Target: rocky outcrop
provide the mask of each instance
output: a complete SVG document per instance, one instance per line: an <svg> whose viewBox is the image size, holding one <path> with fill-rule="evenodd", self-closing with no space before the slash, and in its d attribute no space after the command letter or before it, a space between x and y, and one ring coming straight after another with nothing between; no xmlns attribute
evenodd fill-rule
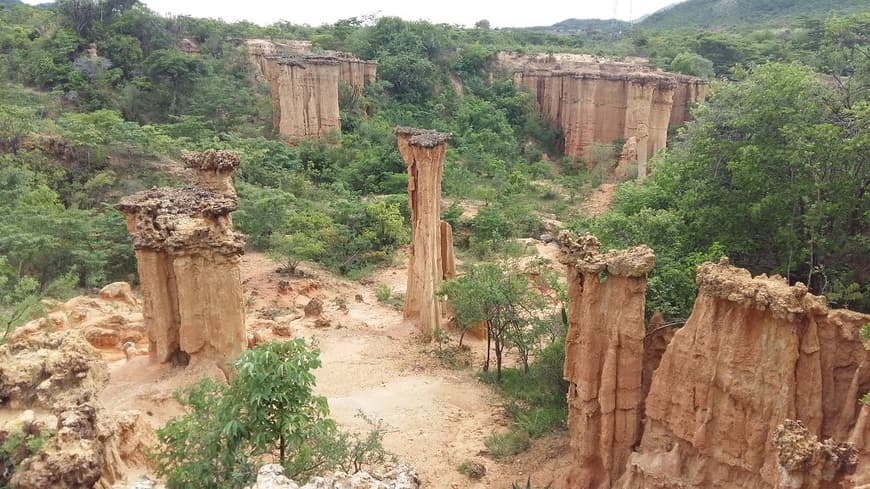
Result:
<svg viewBox="0 0 870 489"><path fill-rule="evenodd" d="M654 265L654 255L648 247L602 253L599 241L588 235L575 240L563 231L559 237L562 253L559 260L568 267L568 312L569 324L566 340L566 359L563 376L569 381L568 400L569 411L568 420L576 468L568 476L567 487L588 488L609 488L620 477L631 452L639 437L644 354L643 345L645 330L644 314L646 277Z"/></svg>
<svg viewBox="0 0 870 489"><path fill-rule="evenodd" d="M646 329L643 320L645 276L652 269L653 257L648 247L602 253L595 237L572 238L564 233L559 237L562 253L560 260L568 266L569 329L566 341L565 377L569 382L569 426L575 463L561 486L574 489L724 489L729 488L792 489L860 487L870 482L870 460L865 460L868 408L859 411L858 399L870 389L870 355L858 333L870 316L849 311L828 309L823 298L811 295L801 283L791 287L781 277L752 276L748 271L730 266L726 260L701 266L696 274L700 292L686 325L672 333L656 314Z"/></svg>
<svg viewBox="0 0 870 489"><path fill-rule="evenodd" d="M688 109L694 102L703 101L706 91L706 82L698 78L658 71L643 65L586 59L582 60L554 58L550 60L514 58L503 56L499 58L501 65L514 71L514 83L516 87L524 87L533 93L536 109L547 121L562 131L565 154L575 159L587 159L593 143L612 145L614 141L635 138L636 156L640 169L659 150L665 147L668 129L682 124L689 118Z"/></svg>
<svg viewBox="0 0 870 489"><path fill-rule="evenodd" d="M14 337L0 349L0 400L12 409L49 408L56 423L54 433L35 454L21 461L11 481L12 486L21 489L71 488L107 488L122 479L127 467L146 467L148 463L144 456L146 448L154 444L154 434L138 411L129 411L109 416L97 401L97 395L107 382L108 375L105 363L76 329L51 333L39 331ZM33 411L25 411L21 417L31 419L17 428L29 432L43 432L43 426L36 430L24 424L33 424ZM0 439L9 440L10 428L4 425L0 431Z"/></svg>
<svg viewBox="0 0 870 489"><path fill-rule="evenodd" d="M145 468L149 465L145 457L146 450L156 442L153 432L138 411L123 412L117 418L110 416L99 406L91 403L84 403L54 408L57 419L56 432L37 453L23 461L11 480L12 486L21 489L47 489L86 488L107 489L119 481L123 481L125 472L131 467Z"/></svg>
<svg viewBox="0 0 870 489"><path fill-rule="evenodd" d="M333 58L313 55L300 57L271 56L266 58L266 71L272 95L273 123L275 129L288 143L292 144L306 138L322 136L330 132L340 133L340 120L338 100L339 93L338 84L340 73L339 61Z"/></svg>
<svg viewBox="0 0 870 489"><path fill-rule="evenodd" d="M779 487L783 489L839 488L843 486L847 475L855 471L858 459L857 451L854 445L850 443L835 444L831 439L820 442L801 422L788 419L773 432L773 445L777 453L780 472Z"/></svg>
<svg viewBox="0 0 870 489"><path fill-rule="evenodd" d="M68 330L51 333L41 331L26 335L16 335L0 348L0 401L14 409L26 409L32 407L50 408L58 403L68 405L92 401L94 396L108 381L108 372L98 353L88 343L80 331Z"/></svg>
<svg viewBox="0 0 870 489"><path fill-rule="evenodd" d="M32 321L18 328L11 334L11 338L17 338L45 332L73 329L81 331L89 344L105 353L117 352L122 353L125 345L134 347L133 354L138 354L143 348L146 353L148 344L139 303L127 282L115 282L101 289L98 296L79 296L62 303L49 303L47 316Z"/></svg>
<svg viewBox="0 0 870 489"><path fill-rule="evenodd" d="M277 42L251 38L245 44L252 62L256 67L259 75L269 83L272 100L274 129L291 144L308 137L320 137L331 132L340 133L339 98L339 82L347 84L356 95L361 94L365 86L376 80L377 63L358 59L347 53L332 51L314 54L310 43L298 41Z"/></svg>
<svg viewBox="0 0 870 489"><path fill-rule="evenodd" d="M443 256L452 256L452 251L442 249L441 222L441 184L446 145L451 135L432 131L401 127L395 129L399 150L407 166L409 178L408 183L409 207L411 211L411 221L412 241L409 254L409 265L403 317L416 320L425 339L431 339L433 331L440 325L441 305L435 296L444 276Z"/></svg>
<svg viewBox="0 0 870 489"><path fill-rule="evenodd" d="M350 474L339 472L330 477L316 477L307 484L300 486L285 476L283 468L277 464L264 465L259 471L256 484L248 489L416 489L420 487L418 474L412 467L405 465L400 465L381 474L365 472Z"/></svg>
<svg viewBox="0 0 870 489"><path fill-rule="evenodd" d="M236 209L237 200L230 176L240 161L234 152L209 150L202 153L189 153L183 158L196 174L196 186L178 189L174 188L152 189L124 198L117 206L125 215L135 251L143 299L143 316L149 340L149 351L153 361L185 363L192 356L208 357L221 361L238 356L246 343L239 263L245 244L244 237L233 230L230 212Z"/></svg>

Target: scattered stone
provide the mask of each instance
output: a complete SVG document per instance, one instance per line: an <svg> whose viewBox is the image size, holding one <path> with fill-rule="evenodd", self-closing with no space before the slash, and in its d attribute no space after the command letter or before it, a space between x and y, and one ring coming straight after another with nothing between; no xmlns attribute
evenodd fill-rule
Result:
<svg viewBox="0 0 870 489"><path fill-rule="evenodd" d="M331 326L331 322L329 319L322 317L318 317L314 322L314 327L317 328L326 328Z"/></svg>
<svg viewBox="0 0 870 489"><path fill-rule="evenodd" d="M323 311L323 303L321 299L315 297L310 300L304 307L305 317L316 317L321 315Z"/></svg>
<svg viewBox="0 0 870 489"><path fill-rule="evenodd" d="M131 285L126 282L114 282L103 287L99 292L100 299L101 298L108 301L120 301L134 307L138 306L138 302L133 295Z"/></svg>
<svg viewBox="0 0 870 489"><path fill-rule="evenodd" d="M300 486L285 476L283 468L277 464L270 464L262 467L258 473L256 485L245 489L418 489L420 485L419 477L412 467L405 465L400 465L381 475L367 472L361 472L351 475L340 471L329 477L315 477L307 484Z"/></svg>

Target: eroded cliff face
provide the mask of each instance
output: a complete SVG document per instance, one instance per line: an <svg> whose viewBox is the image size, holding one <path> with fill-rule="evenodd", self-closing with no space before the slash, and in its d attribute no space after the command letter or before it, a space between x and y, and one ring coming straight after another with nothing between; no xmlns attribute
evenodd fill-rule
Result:
<svg viewBox="0 0 870 489"><path fill-rule="evenodd" d="M794 489L855 487L870 482L866 443L867 407L860 411L859 398L870 389L870 356L858 333L870 315L828 309L823 298L811 295L801 283L790 287L781 277L751 276L748 271L730 266L726 260L701 266L697 274L699 292L692 314L684 326L672 334L657 324L645 328L643 318L645 275L652 267L652 254L647 248L601 254L598 242L591 236L574 239L561 235L562 262L568 265L569 301L569 329L566 346L565 378L569 381L569 425L576 465L562 481L565 488L673 489L780 488Z"/></svg>
<svg viewBox="0 0 870 489"><path fill-rule="evenodd" d="M568 311L569 325L566 341L566 357L564 376L569 381L568 400L569 414L568 418L575 469L567 476L568 487L591 488L609 488L620 476L639 434L643 367L644 312L646 276L654 267L654 255L647 246L602 254L600 243L592 235L573 240L564 231L559 237L562 253L559 260L568 267Z"/></svg>
<svg viewBox="0 0 870 489"><path fill-rule="evenodd" d="M329 51L315 55L309 42L300 41L278 42L256 39L244 41L251 60L257 68L259 75L269 83L272 100L274 128L291 144L305 138L322 136L332 130L340 134L339 102L339 82L347 84L356 95L361 94L365 86L376 79L377 63L358 59L347 53Z"/></svg>
<svg viewBox="0 0 870 489"><path fill-rule="evenodd" d="M645 401L645 417L642 443L630 459L621 487L626 489L682 487L729 488L781 488L840 487L854 467L847 455L818 458L830 449L813 445L818 440L848 441L857 421L857 398L870 387L864 367L868 355L859 337L859 329L870 317L846 311L831 311L825 306L824 299L808 294L805 285L789 286L781 277L752 277L748 271L730 266L724 260L719 264L704 264L697 273L699 292L692 314L683 328L676 332L654 374L650 391ZM783 445L773 443L783 437L780 425L793 432L796 427L785 420L794 420L807 428L806 445L816 447L814 454L799 464L783 454Z"/></svg>
<svg viewBox="0 0 870 489"><path fill-rule="evenodd" d="M442 235L441 206L441 184L446 145L451 135L432 131L400 127L395 129L399 150L408 168L408 190L412 237L409 255L409 264L407 284L403 314L405 318L416 320L425 340L430 340L434 331L440 324L441 304L435 295L445 275L444 259L452 260L452 239ZM455 273L455 265L448 262L446 271Z"/></svg>
<svg viewBox="0 0 870 489"><path fill-rule="evenodd" d="M185 363L190 357L207 357L222 361L236 357L245 346L244 318L239 263L245 243L244 237L233 230L230 213L237 207L231 176L239 161L235 152L209 150L204 152L185 154L184 161L194 170L197 186L180 189L168 188L147 190L123 199L117 206L125 215L135 251L143 299L143 316L149 340L149 352L153 361Z"/></svg>
<svg viewBox="0 0 870 489"><path fill-rule="evenodd" d="M635 139L637 160L642 171L646 162L659 150L665 147L668 129L684 123L688 118L688 110L692 103L703 101L706 91L706 82L698 78L661 72L639 64L608 62L593 59L557 58L545 59L499 56L499 63L514 72L515 87L525 87L533 92L536 108L548 122L563 132L565 154L576 159L588 159L590 147L596 143L610 146L616 140Z"/></svg>

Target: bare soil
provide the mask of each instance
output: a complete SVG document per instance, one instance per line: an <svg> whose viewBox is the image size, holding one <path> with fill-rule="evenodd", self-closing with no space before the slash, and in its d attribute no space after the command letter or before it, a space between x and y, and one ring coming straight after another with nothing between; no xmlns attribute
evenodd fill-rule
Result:
<svg viewBox="0 0 870 489"><path fill-rule="evenodd" d="M483 441L494 431L507 429L508 421L500 398L491 387L476 380L477 365L460 370L448 368L434 355L435 345L421 343L413 325L403 320L401 311L376 299L375 285L386 282L396 294L405 292L405 259L398 257L394 266L378 270L363 283L344 280L316 268L303 267L306 277L289 277L277 273L278 264L262 254L252 253L243 257L242 270L248 319L269 317L289 322L294 335L314 341L321 350L322 367L316 371L318 393L327 397L333 419L348 430L364 430L368 425L356 414L383 421L387 431L383 445L401 461L415 465L426 488L509 488L512 482L531 478L536 487L542 487L570 462L567 434L555 434L535 441L530 450L509 460L497 462L488 455ZM192 364L186 368L152 365L144 355L130 360L110 361L111 380L100 398L110 410L137 409L147 413L155 429L182 412L171 392L206 375L222 380L223 374L213 363ZM312 319L296 319L306 303L316 297L324 302L324 317L330 320L331 327L316 328ZM488 474L476 482L457 472L457 466L467 459L485 464ZM468 338L476 362L482 361L485 342ZM553 251L541 245L539 251L552 256ZM271 333L260 332L272 340Z"/></svg>

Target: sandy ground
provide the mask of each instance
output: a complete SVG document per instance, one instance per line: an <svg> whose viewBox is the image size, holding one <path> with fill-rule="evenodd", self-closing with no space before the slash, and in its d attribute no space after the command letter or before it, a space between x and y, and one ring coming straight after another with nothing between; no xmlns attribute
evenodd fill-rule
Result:
<svg viewBox="0 0 870 489"><path fill-rule="evenodd" d="M592 192L584 203L580 205L580 209L587 217L596 217L602 214L609 209L613 200L618 184L614 183L603 183Z"/></svg>
<svg viewBox="0 0 870 489"><path fill-rule="evenodd" d="M567 433L537 439L530 450L510 460L498 462L487 455L484 440L494 431L506 429L508 422L499 396L488 386L475 379L476 366L458 370L445 367L433 354L434 346L421 343L413 325L403 321L400 310L377 301L374 286L385 282L397 293L404 293L406 276L403 257L396 258L394 266L376 271L370 279L356 282L339 279L321 270L307 268L307 278L290 278L276 273L277 264L263 254L252 253L243 257L242 270L248 318L269 314L290 321L312 297L324 301L324 317L330 320L331 327L315 328L312 320L296 319L290 323L294 335L315 341L321 351L322 367L316 371L318 393L327 397L332 416L343 427L353 431L367 428L365 423L357 414L361 412L373 420L382 420L386 430L384 445L401 462L413 463L421 475L424 488L510 488L512 481L525 481L529 475L539 488L552 480L556 471L569 463ZM206 375L223 379L223 375L213 363L193 364L186 368L150 365L144 356L130 360L110 361L111 381L100 397L109 410L138 409L146 413L154 428L162 425L170 418L182 412L171 392ZM467 459L485 464L488 475L475 482L456 472L457 466ZM485 344L481 340L467 339L475 353L475 362L482 361ZM539 251L552 257L555 250L540 244Z"/></svg>

